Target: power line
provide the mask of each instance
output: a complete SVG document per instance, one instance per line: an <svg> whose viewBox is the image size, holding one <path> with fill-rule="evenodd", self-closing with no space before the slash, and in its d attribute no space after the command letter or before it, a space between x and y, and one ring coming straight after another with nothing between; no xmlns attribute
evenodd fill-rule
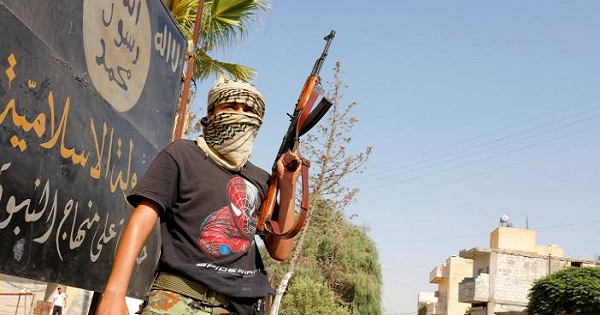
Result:
<svg viewBox="0 0 600 315"><path fill-rule="evenodd" d="M576 148L600 141L600 137L591 141L575 146L570 147L565 149L557 150L547 153L543 155L537 155L531 158L514 163L512 163L491 169L468 176L465 176L447 181L435 184L431 184L424 186L407 190L401 192L397 191L393 193L396 196L413 192L419 192L429 188L442 186L459 182L459 181L463 181L478 177L504 169L533 161L542 158L555 155L559 153L572 150Z"/></svg>
<svg viewBox="0 0 600 315"><path fill-rule="evenodd" d="M482 162L487 161L518 152L530 149L552 141L560 139L577 134L596 128L600 127L600 124L598 124L590 127L578 130L558 136L525 146L510 150L499 154L486 157L478 159L468 162L444 168L440 170L434 171L427 173L386 183L370 187L366 189L360 189L363 191L369 191L375 189L392 185L434 175L456 169L471 165ZM387 176L380 178L385 179L394 176L394 174Z"/></svg>
<svg viewBox="0 0 600 315"><path fill-rule="evenodd" d="M483 237L488 236L483 234L473 234L469 235L446 237L441 238L419 239L402 241L392 242L378 243L378 245L392 245L401 244L420 243L437 242L451 240L471 238L478 237ZM574 222L535 228L535 230L543 230L559 228L570 226L577 226L598 223L600 222L600 218L596 219Z"/></svg>
<svg viewBox="0 0 600 315"><path fill-rule="evenodd" d="M474 234L472 235L457 236L451 237L436 238L422 239L407 240L403 241L390 242L376 243L379 245L405 244L420 243L425 243L443 241L472 238L477 237L482 237L486 235L478 234Z"/></svg>
<svg viewBox="0 0 600 315"><path fill-rule="evenodd" d="M371 165L370 168L376 168L380 166L387 165L391 163L396 163L415 158L421 156L426 155L457 146L461 144L492 135L524 125L528 125L533 122L549 117L553 116L560 113L579 107L600 99L600 96L596 96L580 102L559 109L544 115L540 116L511 125L505 128L499 129L479 135L444 146L423 152L418 153L398 160L398 159L391 161L387 162L383 162L375 165Z"/></svg>
<svg viewBox="0 0 600 315"><path fill-rule="evenodd" d="M419 289L406 284L396 280L388 277L382 274L382 277L387 279L393 282L402 286L413 290L419 292L423 291L423 289Z"/></svg>
<svg viewBox="0 0 600 315"><path fill-rule="evenodd" d="M352 179L358 179L361 184L378 180L382 177L388 177L391 173L396 175L409 173L419 170L428 168L445 163L462 159L509 145L529 139L537 137L581 123L596 118L600 117L600 114L574 121L568 124L560 126L528 136L520 138L510 142L503 142L509 139L564 121L600 109L598 108L594 108L566 117L561 118L545 124L509 135L498 138L482 143L477 144L462 150L434 156L429 158L405 165L388 169L384 171L377 172L355 177ZM471 151L478 148L487 146L496 143L501 143L473 153L435 162L439 159ZM400 171L412 166L418 165L430 161L434 161L435 163L426 164L423 166L402 171ZM360 179L382 175L385 175L375 179L365 180ZM350 184L355 181L351 180L347 182Z"/></svg>
<svg viewBox="0 0 600 315"><path fill-rule="evenodd" d="M347 184L352 184L356 185L357 182L362 184L375 181L392 176L410 173L420 170L429 168L446 163L463 159L506 146L529 139L538 137L587 121L600 117L600 115L596 115L584 118L576 121L534 134L519 138L510 142L501 142L506 140L541 128L582 114L581 112L577 114L551 122L544 125L526 130L515 134L502 137L482 144L478 144L469 148L459 151L451 152L445 155L438 155L431 158L403 166L393 168L383 172L372 173L364 176L359 176L353 177L353 180L348 181ZM499 142L501 143L473 153L465 154L464 155L439 161L438 159L470 151L476 148ZM425 164L415 168L404 170L407 167L421 164L428 161L434 161L434 163ZM364 180L365 178L374 176L378 176L377 178ZM589 112L597 109L585 111Z"/></svg>

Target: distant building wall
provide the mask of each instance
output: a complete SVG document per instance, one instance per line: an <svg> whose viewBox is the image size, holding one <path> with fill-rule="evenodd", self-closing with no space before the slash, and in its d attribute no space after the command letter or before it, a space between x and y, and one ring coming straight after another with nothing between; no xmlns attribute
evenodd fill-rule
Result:
<svg viewBox="0 0 600 315"><path fill-rule="evenodd" d="M51 305L58 286L55 284L50 285L46 282L38 281L4 274L0 274L0 315L47 315L51 314ZM67 295L67 303L62 313L64 315L87 315L94 292L78 288L60 285ZM127 297L126 302L130 314L133 315L138 311L141 300L135 298ZM49 314L40 313L40 309L45 301L49 307ZM14 295L21 292L30 294L20 296Z"/></svg>
<svg viewBox="0 0 600 315"><path fill-rule="evenodd" d="M476 257L470 257L473 261L473 275L476 276L480 274L489 274L489 252L478 252Z"/></svg>
<svg viewBox="0 0 600 315"><path fill-rule="evenodd" d="M495 249L505 249L518 250L532 252L536 252L536 231L531 229L526 229L506 227L499 227L490 234L490 248Z"/></svg>
<svg viewBox="0 0 600 315"><path fill-rule="evenodd" d="M564 255L564 249L561 247L554 245L538 245L536 248L536 252L540 255L546 255L544 256L550 255L556 257L563 257Z"/></svg>
<svg viewBox="0 0 600 315"><path fill-rule="evenodd" d="M508 227L498 227L490 235L490 248L476 248L460 251L460 257L473 259L473 277L465 279L459 283L459 301L472 303L472 315L494 315L505 314L509 315L523 314L527 304L529 291L535 281L570 266L600 266L600 261L583 261L564 257L564 249L555 245L536 245L536 230L523 229Z"/></svg>
<svg viewBox="0 0 600 315"><path fill-rule="evenodd" d="M471 302L488 301L490 292L489 281L489 274L483 273L474 277L468 278L464 278L459 284L459 300L466 303Z"/></svg>
<svg viewBox="0 0 600 315"><path fill-rule="evenodd" d="M451 264L450 262L449 284L447 290L447 314L464 314L466 310L471 304L459 302L458 298L459 294L459 288L458 284L465 278L473 276L473 260L454 256L450 258Z"/></svg>
<svg viewBox="0 0 600 315"><path fill-rule="evenodd" d="M44 282L36 281L0 274L0 292L5 295L0 295L0 315L11 314L33 314L33 309L36 305L36 301L43 301L47 284ZM29 293L33 295L12 295L19 293Z"/></svg>
<svg viewBox="0 0 600 315"><path fill-rule="evenodd" d="M455 256L451 256L442 264L434 268L430 273L430 283L438 284L437 303L429 304L427 314L430 315L445 315L464 314L467 308L471 304L458 302L459 290L458 283L467 277L471 277L473 272L473 260Z"/></svg>
<svg viewBox="0 0 600 315"><path fill-rule="evenodd" d="M496 302L500 302L517 306L525 306L528 300L527 296L530 288L533 282L538 279L549 274L549 264L547 260L541 257L518 255L519 254L497 252L492 254L492 259L496 259L496 269L492 275L495 279L494 294L493 298Z"/></svg>
<svg viewBox="0 0 600 315"><path fill-rule="evenodd" d="M421 305L430 306L428 305L433 305L437 302L437 298L435 296L435 292L429 292L421 291L423 292L419 292L418 297L417 309L419 309Z"/></svg>

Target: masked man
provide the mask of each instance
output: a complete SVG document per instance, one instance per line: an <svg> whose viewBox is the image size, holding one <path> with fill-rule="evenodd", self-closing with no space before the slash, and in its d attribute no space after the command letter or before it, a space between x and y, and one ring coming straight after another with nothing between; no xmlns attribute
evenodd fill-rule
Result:
<svg viewBox="0 0 600 315"><path fill-rule="evenodd" d="M252 150L254 140L261 125L265 109L263 97L257 89L248 83L223 79L209 91L206 117L202 118L203 134L196 140L176 140L163 149L151 164L145 175L126 198L135 207L119 244L112 271L96 313L100 315L127 314L125 296L136 258L155 223L159 218L162 246L157 275L142 314L264 314L264 298L272 292L255 239L257 214L267 189L269 174L248 161ZM287 152L277 162L277 175L280 192L277 221L285 230L294 225L295 186L301 169L289 170L286 165L301 164L297 153ZM274 259L283 260L289 256L293 242L271 235L263 239L267 250Z"/></svg>

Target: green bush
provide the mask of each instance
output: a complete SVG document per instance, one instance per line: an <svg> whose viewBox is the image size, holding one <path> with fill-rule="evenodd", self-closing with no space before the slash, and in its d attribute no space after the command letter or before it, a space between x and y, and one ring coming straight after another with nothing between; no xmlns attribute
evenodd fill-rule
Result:
<svg viewBox="0 0 600 315"><path fill-rule="evenodd" d="M600 314L600 267L570 267L535 281L529 293L529 302L527 308L527 314L532 315L595 315Z"/></svg>

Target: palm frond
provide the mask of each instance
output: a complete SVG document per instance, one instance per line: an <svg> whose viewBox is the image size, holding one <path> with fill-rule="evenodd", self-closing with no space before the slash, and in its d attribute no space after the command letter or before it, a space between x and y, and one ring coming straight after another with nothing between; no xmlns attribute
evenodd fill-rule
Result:
<svg viewBox="0 0 600 315"><path fill-rule="evenodd" d="M259 21L262 13L265 13L270 6L266 0L211 0L205 2L203 13L201 33L200 36L202 48L207 51L216 48L227 48L244 38L251 24Z"/></svg>
<svg viewBox="0 0 600 315"><path fill-rule="evenodd" d="M240 65L220 61L212 58L200 49L196 49L196 61L194 65L194 77L203 80L207 79L212 76L216 77L220 74L228 73L235 79L247 81L251 81L257 72L254 69Z"/></svg>
<svg viewBox="0 0 600 315"><path fill-rule="evenodd" d="M170 11L188 39L192 38L193 30L194 25L198 6L198 0L166 0L165 2Z"/></svg>
<svg viewBox="0 0 600 315"><path fill-rule="evenodd" d="M196 46L196 58L194 68L194 77L202 81L212 76L217 76L223 73L227 73L237 79L251 81L256 74L255 70L241 65L219 61L210 57L208 53L218 48L225 50L238 43L245 37L251 25L257 22L270 6L267 0L204 0L203 5L201 25L199 37L200 42ZM182 29L186 38L192 39L193 31L199 0L163 0Z"/></svg>

